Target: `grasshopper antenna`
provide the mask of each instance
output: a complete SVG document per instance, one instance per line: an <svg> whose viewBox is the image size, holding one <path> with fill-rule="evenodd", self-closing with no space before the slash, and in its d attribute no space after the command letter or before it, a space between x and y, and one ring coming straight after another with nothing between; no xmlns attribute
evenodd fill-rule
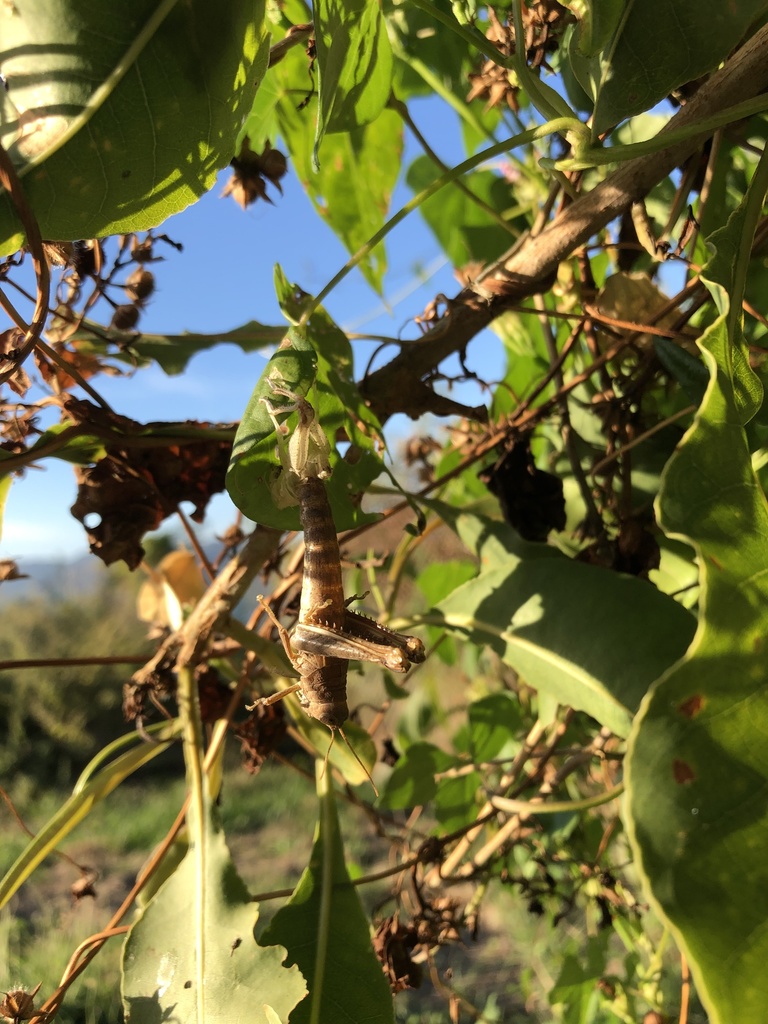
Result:
<svg viewBox="0 0 768 1024"><path fill-rule="evenodd" d="M323 779L328 766L330 754L335 741L336 734L334 730L331 730L331 737L323 762L323 766L320 778Z"/></svg>
<svg viewBox="0 0 768 1024"><path fill-rule="evenodd" d="M363 770L371 785L377 798L378 799L379 793L370 773L365 765L349 741L342 727L338 726L338 730L348 748L357 762ZM329 749L328 753L330 753L330 745Z"/></svg>

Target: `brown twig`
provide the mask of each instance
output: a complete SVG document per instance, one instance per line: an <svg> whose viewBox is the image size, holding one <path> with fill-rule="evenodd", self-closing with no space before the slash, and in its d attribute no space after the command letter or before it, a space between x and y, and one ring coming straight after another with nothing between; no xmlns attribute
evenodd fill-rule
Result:
<svg viewBox="0 0 768 1024"><path fill-rule="evenodd" d="M89 656L70 658L38 658L7 660L0 661L0 671L34 668L91 666L96 665L119 665L144 664L147 658L147 654L131 654L129 655L103 656Z"/></svg>
<svg viewBox="0 0 768 1024"><path fill-rule="evenodd" d="M399 410L414 418L434 408L434 394L424 381L446 357L463 350L472 338L510 305L548 288L561 261L622 213L689 157L716 129L711 129L659 152L629 160L588 193L581 196L559 214L539 235L531 238L512 255L505 253L486 270L481 280L465 288L448 303L449 310L416 345L408 345L392 361L374 372L360 384L365 399L382 422ZM726 62L670 120L663 133L691 127L706 117L758 94L768 86L768 26L763 27Z"/></svg>
<svg viewBox="0 0 768 1024"><path fill-rule="evenodd" d="M0 144L0 184L8 193L26 233L27 245L32 258L36 279L36 296L35 307L31 323L27 325L22 321L16 324L26 333L22 345L12 354L12 364L8 369L0 370L0 384L9 379L23 363L39 338L47 319L50 285L50 270L37 220L27 201L24 189L13 165L5 149Z"/></svg>

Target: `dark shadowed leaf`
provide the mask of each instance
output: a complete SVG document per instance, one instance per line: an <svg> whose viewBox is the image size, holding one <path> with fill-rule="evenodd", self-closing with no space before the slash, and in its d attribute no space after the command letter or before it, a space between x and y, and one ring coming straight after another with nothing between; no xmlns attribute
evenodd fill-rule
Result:
<svg viewBox="0 0 768 1024"><path fill-rule="evenodd" d="M614 34L601 53L590 61L589 76L592 83L582 82L582 86L595 97L593 132L598 135L626 118L648 110L679 86L689 82L714 69L737 45L746 31L768 8L765 0L745 0L737 4L725 4L717 0L645 0L625 6L625 16L618 21ZM589 5L610 8L607 24L615 19L614 3ZM605 37L601 28L598 38Z"/></svg>

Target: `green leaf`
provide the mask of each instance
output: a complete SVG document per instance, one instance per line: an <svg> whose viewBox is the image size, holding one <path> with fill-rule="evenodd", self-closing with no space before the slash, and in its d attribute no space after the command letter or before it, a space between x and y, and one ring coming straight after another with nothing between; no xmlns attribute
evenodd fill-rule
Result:
<svg viewBox="0 0 768 1024"><path fill-rule="evenodd" d="M644 581L560 557L507 562L484 572L452 593L429 618L430 624L437 624L474 644L490 646L534 688L554 696L562 704L587 712L618 735L628 734L632 716L650 684L686 651L695 624L688 611Z"/></svg>
<svg viewBox="0 0 768 1024"><path fill-rule="evenodd" d="M504 521L488 514L488 510L498 510L498 501L490 496L486 500L459 508L434 499L427 499L423 501L440 516L460 538L466 547L477 555L482 570L496 568L503 563L510 569L522 560L547 559L562 559L561 553L550 545L523 540L515 530Z"/></svg>
<svg viewBox="0 0 768 1024"><path fill-rule="evenodd" d="M3 72L9 88L2 95L2 141L21 174L27 198L47 239L88 238L150 228L192 203L214 184L217 173L234 156L236 136L266 69L269 42L264 23L265 0L237 0L228 6L225 28L219 10L206 1L141 0L119 7L79 0L18 0L3 24ZM8 195L0 195L0 254L19 248L21 229Z"/></svg>
<svg viewBox="0 0 768 1024"><path fill-rule="evenodd" d="M512 235L456 186L451 185L423 203L419 210L454 266L462 266L473 260L487 262L494 259L511 244ZM461 179L474 194L495 210L504 211L511 203L509 184L497 174L487 171L477 171L466 175ZM417 194L427 187L442 173L428 157L420 156L412 163L406 175L407 185Z"/></svg>
<svg viewBox="0 0 768 1024"><path fill-rule="evenodd" d="M0 881L0 909L4 906L36 868L94 808L103 799L138 769L168 748L180 734L180 722L175 721L148 728L154 739L153 744L141 743L136 747L120 754L103 767L99 767L109 755L128 743L137 742L140 738L136 732L122 738L100 752L86 767L75 786L72 794L46 824L37 833Z"/></svg>
<svg viewBox="0 0 768 1024"><path fill-rule="evenodd" d="M260 939L263 946L279 944L289 950L286 963L298 965L308 984L310 994L291 1014L291 1024L305 1024L310 1021L361 1021L384 1024L394 1021L390 990L380 965L372 949L369 922L347 872L333 793L327 774L319 782L320 814L310 861L288 903L279 910Z"/></svg>
<svg viewBox="0 0 768 1024"><path fill-rule="evenodd" d="M443 771L457 764L457 760L432 744L424 742L418 742L411 745L397 763L384 788L379 801L379 806L390 810L410 808L428 803L433 799L437 789L435 774Z"/></svg>
<svg viewBox="0 0 768 1024"><path fill-rule="evenodd" d="M348 339L321 307L313 313L306 327L290 329L280 347L268 362L250 399L236 435L227 480L227 489L234 503L248 518L283 531L300 529L298 507L278 508L273 492L281 466L275 452L275 429L262 399L275 403L275 397L266 380L275 373L288 384L288 389L308 397L330 442L332 472L327 489L336 527L339 532L378 518L361 510L359 498L381 471L381 461L374 449L380 429L372 414L365 406L352 380L352 354ZM334 446L338 436L349 437L354 458L342 458ZM295 306L286 305L287 315L299 314L300 299ZM289 294L295 297L302 293L292 285ZM289 430L296 421L296 413L288 420Z"/></svg>
<svg viewBox="0 0 768 1024"><path fill-rule="evenodd" d="M608 44L619 23L624 6L623 0L567 0L564 4L574 15L579 23L576 38L579 52L585 56L594 56Z"/></svg>
<svg viewBox="0 0 768 1024"><path fill-rule="evenodd" d="M420 573L415 581L425 596L430 607L435 605L459 586L475 575L477 571L476 565L470 560L450 560L428 564ZM428 627L429 646L437 645L435 652L443 663L449 665L455 665L458 657L454 638L444 636L440 628Z"/></svg>
<svg viewBox="0 0 768 1024"><path fill-rule="evenodd" d="M429 95L436 91L445 98L446 90L451 92L457 101L466 106L467 84L466 74L476 64L477 52L463 37L449 31L427 11L410 3L386 3L387 20L395 51L395 92L399 99L406 100L413 96ZM437 6L447 10L448 4L440 1Z"/></svg>
<svg viewBox="0 0 768 1024"><path fill-rule="evenodd" d="M696 549L700 568L701 594L698 631L689 652L652 689L632 732L627 770L628 827L645 884L685 952L713 1024L763 1024L768 990L761 968L768 956L768 862L764 854L768 843L768 770L765 639L768 627L768 504L753 471L744 428L759 406L762 388L750 367L741 327L741 282L766 181L764 156L759 189L712 239L716 254L703 274L721 314L699 341L712 377L698 417L668 467L659 501L661 524L668 534L688 540Z"/></svg>
<svg viewBox="0 0 768 1024"><path fill-rule="evenodd" d="M298 177L317 211L339 238L350 253L356 253L384 223L393 189L398 178L403 143L401 121L393 111L385 111L372 123L343 133L326 136L323 145L323 160L318 172L313 166L311 128L317 109L316 99L300 106L300 98L308 96L306 63L298 52L289 55L269 74L275 74L278 84L277 123ZM386 266L385 247L380 243L359 266L370 286L380 293Z"/></svg>
<svg viewBox="0 0 768 1024"><path fill-rule="evenodd" d="M698 405L702 400L709 381L709 374L702 361L681 346L666 338L658 336L653 339L654 348L657 356L664 367L681 386L694 404Z"/></svg>
<svg viewBox="0 0 768 1024"><path fill-rule="evenodd" d="M326 133L353 131L371 123L381 114L388 100L392 82L392 53L379 3L375 0L319 0L313 5L319 86L319 101L313 157L314 165L318 166L318 150Z"/></svg>
<svg viewBox="0 0 768 1024"><path fill-rule="evenodd" d="M270 1022L269 1008L284 1021L306 993L305 982L296 966L283 966L284 948L264 948L256 943L253 931L259 912L230 858L223 833L209 818L205 830L206 859L201 891L192 849L132 926L124 947L122 992L126 1016L133 1024L152 1024L164 1019L211 1024L234 1021ZM197 980L204 977L205 985L199 985Z"/></svg>
<svg viewBox="0 0 768 1024"><path fill-rule="evenodd" d="M332 734L326 726L307 715L296 696L292 694L286 698L286 703L290 708L297 730L318 753L319 758L328 757L328 763L340 772L345 782L352 786L358 786L368 783L377 759L376 746L368 732L350 720L343 725L344 735ZM286 680L286 685L290 684L293 680Z"/></svg>
<svg viewBox="0 0 768 1024"><path fill-rule="evenodd" d="M605 974L608 964L608 941L611 933L607 930L596 936L589 938L586 949L586 962L582 962L573 955L565 956L559 976L549 993L550 1004L554 1006L563 1005L565 1012L563 1019L567 1024L589 1024L597 1020L603 1021L607 1018L598 1015L599 998L597 984Z"/></svg>
<svg viewBox="0 0 768 1024"><path fill-rule="evenodd" d="M443 833L451 833L474 822L477 817L478 809L477 793L483 783L483 776L477 770L439 781L433 803L435 815Z"/></svg>
<svg viewBox="0 0 768 1024"><path fill-rule="evenodd" d="M625 15L619 23L611 41L595 61L597 65L592 77L596 85L596 99L592 129L595 137L626 118L649 109L680 85L692 81L715 68L737 45L746 31L768 8L765 0L745 0L737 4L725 4L718 0L644 0L624 5Z"/></svg>
<svg viewBox="0 0 768 1024"><path fill-rule="evenodd" d="M175 335L142 333L133 335L100 327L88 321L71 337L80 353L106 355L135 367L138 361L155 361L165 373L171 376L183 373L193 356L222 344L231 343L248 353L279 344L285 333L285 327L268 326L255 321L250 321L230 331L207 334L184 332Z"/></svg>
<svg viewBox="0 0 768 1024"><path fill-rule="evenodd" d="M513 694L497 692L472 703L469 708L469 734L473 761L477 764L492 760L500 755L504 748L513 743L523 728L522 715L518 700Z"/></svg>

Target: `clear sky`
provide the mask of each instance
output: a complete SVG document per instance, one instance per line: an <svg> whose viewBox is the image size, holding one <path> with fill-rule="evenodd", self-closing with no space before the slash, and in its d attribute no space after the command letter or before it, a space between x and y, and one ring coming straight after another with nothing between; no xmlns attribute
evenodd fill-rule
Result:
<svg viewBox="0 0 768 1024"><path fill-rule="evenodd" d="M230 199L220 198L230 170L223 172L216 187L196 204L165 222L161 229L185 247L182 253L162 246L165 261L154 266L158 286L139 324L146 333L224 332L253 319L269 325L283 323L273 290L273 266L279 262L288 278L308 292L317 293L346 261L348 254L312 206L292 173L283 178L283 196L270 188L274 206L259 201L244 212ZM156 366L137 372L133 378L98 378L93 382L116 412L141 420L183 420L231 421L239 419L265 362L261 354L245 355L233 345L223 345L194 357L183 376L168 377ZM389 268L385 283L385 306L355 270L325 303L338 324L350 330L414 337L419 333L411 321L439 291L452 296L460 288L437 243L418 213L413 213L390 235L387 247ZM68 512L77 492L71 465L47 458L40 469L30 469L14 482L6 505L0 558L74 560L88 551L82 526ZM426 101L413 104L414 116L425 135L447 161L456 150L454 115L441 104ZM211 502L207 528L216 533L232 521L233 507L225 495ZM361 372L372 349L371 343L356 344L357 371ZM399 185L392 206L393 211L410 198L410 192ZM405 419L388 425L389 437L412 427ZM405 167L419 152L406 134ZM468 403L480 400L477 392L453 392ZM419 278L426 269L430 277L419 287ZM383 352L383 361L395 354L394 349ZM484 356L482 370L489 371L488 356Z"/></svg>

